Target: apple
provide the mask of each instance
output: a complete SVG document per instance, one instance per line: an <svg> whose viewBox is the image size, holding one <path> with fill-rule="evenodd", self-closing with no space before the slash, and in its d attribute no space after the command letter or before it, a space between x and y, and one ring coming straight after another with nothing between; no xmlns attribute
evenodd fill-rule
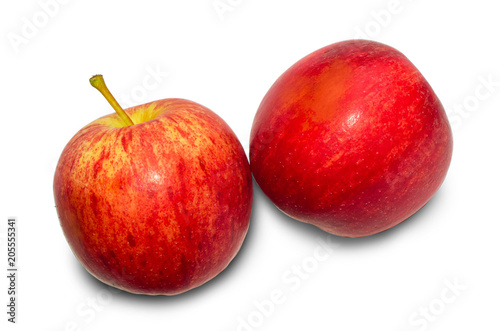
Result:
<svg viewBox="0 0 500 331"><path fill-rule="evenodd" d="M443 106L429 84L413 64L399 51L381 43L363 40L350 40L332 44L316 51L300 60L280 76L264 97L255 115L250 138L250 164L255 179L262 190L279 209L294 219L314 225L332 234L347 237L363 237L389 229L408 218L428 202L442 184L450 164L452 153L452 133Z"/></svg>
<svg viewBox="0 0 500 331"><path fill-rule="evenodd" d="M196 103L181 99L165 99L123 110L106 87L100 74L91 78L91 82L108 100L117 112L98 119L84 127L71 139L62 152L55 173L53 188L57 212L63 232L74 254L82 265L95 277L108 285L133 293L151 295L177 295L204 284L225 269L240 249L248 230L252 204L252 179L247 157L237 137L226 123L212 111Z"/></svg>

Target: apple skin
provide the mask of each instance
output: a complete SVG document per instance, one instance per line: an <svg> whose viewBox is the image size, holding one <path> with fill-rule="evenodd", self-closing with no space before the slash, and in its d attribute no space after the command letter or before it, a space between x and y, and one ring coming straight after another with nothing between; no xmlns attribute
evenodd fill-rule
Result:
<svg viewBox="0 0 500 331"><path fill-rule="evenodd" d="M56 169L53 187L57 211L64 234L76 257L89 272L104 283L132 293L152 295L176 295L202 285L224 270L240 249L248 229L252 204L252 180L248 161L240 142L227 124L209 109L190 101L179 99L165 99L126 110L136 125L125 127L116 114L105 116L84 127L72 138L63 151Z"/></svg>
<svg viewBox="0 0 500 331"><path fill-rule="evenodd" d="M294 219L314 225L332 234L347 237L363 237L389 229L411 216L427 203L442 184L450 164L452 152L452 133L445 111L430 85L412 63L400 52L384 44L363 40L349 40L327 46L303 58L286 71L273 85L262 100L254 120L250 140L250 164L255 179L262 190L279 209Z"/></svg>

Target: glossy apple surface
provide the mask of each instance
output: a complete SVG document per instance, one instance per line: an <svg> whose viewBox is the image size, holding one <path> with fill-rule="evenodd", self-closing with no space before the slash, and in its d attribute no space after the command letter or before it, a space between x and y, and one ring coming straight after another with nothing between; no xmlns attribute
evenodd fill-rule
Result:
<svg viewBox="0 0 500 331"><path fill-rule="evenodd" d="M250 163L255 179L263 191L281 211L298 220L315 225L326 231L340 236L359 237L371 235L388 229L408 218L428 202L442 184L450 163L452 152L452 134L444 109L431 87L414 65L400 52L384 44L361 40L352 40L332 44L305 57L288 69L274 84L265 96L255 116L250 139Z"/></svg>
<svg viewBox="0 0 500 331"><path fill-rule="evenodd" d="M104 283L134 293L154 295L175 295L199 286L211 279L224 270L240 249L248 229L252 203L252 183L248 160L236 136L225 122L209 109L190 101L179 99L166 99L128 109L127 111L135 124L127 127L116 114L105 116L91 123L79 131L66 146L57 165L54 181L54 193L57 211L63 231L76 257L89 272Z"/></svg>

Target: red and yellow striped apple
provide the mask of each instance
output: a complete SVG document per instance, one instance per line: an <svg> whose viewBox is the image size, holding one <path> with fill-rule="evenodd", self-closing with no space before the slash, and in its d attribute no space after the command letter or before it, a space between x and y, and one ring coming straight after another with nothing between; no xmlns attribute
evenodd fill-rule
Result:
<svg viewBox="0 0 500 331"><path fill-rule="evenodd" d="M250 163L255 179L263 191L281 211L298 220L312 224L330 233L348 237L368 236L388 229L408 218L428 202L442 184L450 163L452 152L452 134L444 109L431 87L414 65L400 52L384 44L361 40L352 40L333 44L310 54L289 68L274 84L265 96L255 116L250 139Z"/></svg>
<svg viewBox="0 0 500 331"><path fill-rule="evenodd" d="M123 110L106 88L101 75L91 78L92 85L102 92L118 113L105 116L94 121L83 128L70 140L63 151L56 169L54 181L54 193L57 211L64 234L77 259L95 277L105 283L132 293L155 295L175 295L202 285L224 270L240 249L248 229L252 203L252 183L249 164L241 144L229 126L216 114L197 103L180 99L166 99Z"/></svg>

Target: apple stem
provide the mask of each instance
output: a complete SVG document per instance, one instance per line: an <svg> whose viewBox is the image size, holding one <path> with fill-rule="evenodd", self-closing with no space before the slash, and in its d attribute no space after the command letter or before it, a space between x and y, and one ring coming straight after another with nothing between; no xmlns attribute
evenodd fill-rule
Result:
<svg viewBox="0 0 500 331"><path fill-rule="evenodd" d="M90 80L91 85L97 89L103 95L113 108L125 124L128 126L135 125L129 116L122 108L118 103L107 87L105 83L102 75L94 75Z"/></svg>

